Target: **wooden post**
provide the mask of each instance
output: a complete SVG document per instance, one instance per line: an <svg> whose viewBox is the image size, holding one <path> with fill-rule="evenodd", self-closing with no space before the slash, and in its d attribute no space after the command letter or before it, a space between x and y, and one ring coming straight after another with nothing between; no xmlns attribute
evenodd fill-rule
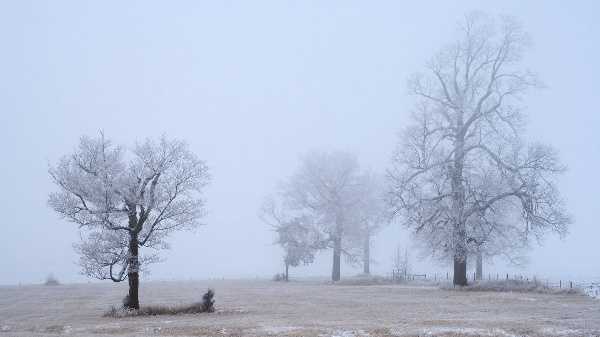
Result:
<svg viewBox="0 0 600 337"><path fill-rule="evenodd" d="M559 288L562 288L562 280L559 280Z"/></svg>

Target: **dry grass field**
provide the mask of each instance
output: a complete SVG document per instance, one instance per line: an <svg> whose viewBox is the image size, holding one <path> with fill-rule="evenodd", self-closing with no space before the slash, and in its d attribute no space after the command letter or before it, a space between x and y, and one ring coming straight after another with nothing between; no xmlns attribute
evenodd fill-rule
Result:
<svg viewBox="0 0 600 337"><path fill-rule="evenodd" d="M112 305L118 305L126 291L126 285L109 283L50 286L0 286L0 337L25 336L200 336L357 336L600 336L600 301L580 295L562 295L529 293L463 292L420 286L380 285L367 286L333 285L316 282L297 282L283 283L253 280L165 282L146 282L141 285L141 304L181 304L199 301L208 287L215 289L217 312L209 314L116 318L102 317L103 313Z"/></svg>

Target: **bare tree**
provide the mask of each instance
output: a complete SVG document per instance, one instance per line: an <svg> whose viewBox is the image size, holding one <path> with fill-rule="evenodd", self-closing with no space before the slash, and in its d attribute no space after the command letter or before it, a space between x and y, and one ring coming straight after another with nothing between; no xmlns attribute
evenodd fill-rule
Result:
<svg viewBox="0 0 600 337"><path fill-rule="evenodd" d="M346 233L359 224L354 216L354 210L360 203L362 185L358 161L354 155L344 152L312 152L303 157L300 167L283 187L281 194L284 206L290 211L305 215L324 236L333 252L332 280L337 282L340 278L341 264L341 254L352 254L343 243L347 240Z"/></svg>
<svg viewBox="0 0 600 337"><path fill-rule="evenodd" d="M289 282L289 267L296 267L302 264L307 265L311 264L314 260L316 252L327 247L327 242L322 235L313 225L311 219L304 215L299 215L293 216L285 212L274 198L269 197L264 202L259 216L276 231L277 235L276 243L280 245L284 251L284 280Z"/></svg>
<svg viewBox="0 0 600 337"><path fill-rule="evenodd" d="M570 220L565 211L554 180L556 175L564 170L552 148L539 144L526 145L522 139L523 125L520 103L526 90L537 84L535 76L519 67L522 54L528 43L528 38L516 21L510 18L501 18L499 23L481 14L471 14L460 28L462 38L441 51L429 62L427 75L417 75L411 80L410 89L419 98L414 116L414 125L406 129L390 170L390 201L395 216L404 216L406 225L428 242L433 252L452 256L454 267L454 285L467 285L466 260L472 249L473 228L486 222L480 220L498 208L507 208L520 217L519 239L540 238L548 229L565 235ZM507 237L512 234L499 226L496 230Z"/></svg>
<svg viewBox="0 0 600 337"><path fill-rule="evenodd" d="M168 248L165 238L171 233L178 230L194 228L203 214L204 203L200 194L210 179L206 165L192 153L184 142L162 138L158 141L148 140L135 146L131 152L114 145L102 135L97 138L82 137L79 146L73 154L62 158L57 165L50 168L49 172L59 191L49 195L49 205L64 218L79 225L83 240L75 247L79 253L83 273L91 277L121 282L128 278L129 288L127 307L139 310L139 269L157 260L156 250ZM139 253L139 247L149 247L152 253L143 255Z"/></svg>

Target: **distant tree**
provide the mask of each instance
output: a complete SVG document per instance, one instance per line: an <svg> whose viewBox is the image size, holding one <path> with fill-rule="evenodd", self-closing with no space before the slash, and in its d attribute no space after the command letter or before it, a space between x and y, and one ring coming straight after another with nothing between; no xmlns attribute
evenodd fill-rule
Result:
<svg viewBox="0 0 600 337"><path fill-rule="evenodd" d="M310 265L314 260L316 252L327 247L327 243L319 231L313 226L312 221L305 216L291 216L285 213L273 198L267 198L263 204L260 216L267 223L276 231L277 235L276 243L280 245L284 251L284 256L283 260L285 268L283 276L283 281L289 281L289 267L296 267L300 265Z"/></svg>
<svg viewBox="0 0 600 337"><path fill-rule="evenodd" d="M564 170L552 148L542 144L526 144L523 139L523 117L520 104L525 92L538 83L533 74L520 69L519 63L529 39L513 18L502 18L498 25L490 18L480 14L471 14L460 28L462 38L445 48L430 61L427 75L418 74L412 79L410 88L418 98L413 125L406 129L393 160L393 166L389 172L390 200L395 215L404 219L406 225L426 241L434 254L451 255L454 265L454 285L467 285L467 256L472 254L480 234L474 229L492 229L498 234L487 238L497 238L503 235L512 240L527 240L532 236L538 239L549 230L564 235L571 220L566 213L555 182L556 175ZM508 210L510 215L519 215L521 227L517 229L507 221L479 221L499 209ZM509 249L494 241L495 247Z"/></svg>
<svg viewBox="0 0 600 337"><path fill-rule="evenodd" d="M122 147L114 145L101 134L98 138L82 137L78 147L73 154L64 157L48 171L59 191L50 194L48 204L65 219L80 225L82 242L75 246L80 255L80 264L85 275L92 277L120 282L128 278L129 290L126 307L139 310L139 269L157 260L156 250L168 248L165 240L169 234L177 230L194 228L203 214L204 202L200 195L210 179L206 165L193 154L184 142L162 138L158 141L148 140L135 146L132 151L127 151ZM141 247L151 248L153 253L142 255L139 251Z"/></svg>
<svg viewBox="0 0 600 337"><path fill-rule="evenodd" d="M357 158L352 154L344 152L311 152L303 157L300 166L292 177L284 183L278 196L287 212L297 217L310 220L312 226L321 233L328 247L333 249L332 280L336 281L340 280L341 270L341 254L349 255L353 253L344 244L350 242L346 234L355 231L352 227L360 225L355 216L355 208L360 206L362 188L361 181L362 177Z"/></svg>

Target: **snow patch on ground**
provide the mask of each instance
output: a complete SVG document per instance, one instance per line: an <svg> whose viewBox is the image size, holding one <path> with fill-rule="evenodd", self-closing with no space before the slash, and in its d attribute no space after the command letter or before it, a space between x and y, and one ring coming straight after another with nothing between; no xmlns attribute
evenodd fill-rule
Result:
<svg viewBox="0 0 600 337"><path fill-rule="evenodd" d="M521 337L501 329L485 329L469 328L447 327L432 327L434 328L423 329L418 332L419 335L428 336L433 336L449 334L459 334L469 336L471 335L476 336L486 336L495 337L499 336L506 337ZM402 336L406 335L406 331L400 331L400 329L393 329L389 332L396 336Z"/></svg>
<svg viewBox="0 0 600 337"><path fill-rule="evenodd" d="M289 326L281 326L277 327L273 326L264 326L263 325L262 330L268 334L272 334L276 335L284 333L288 333L293 331L303 329L299 327Z"/></svg>
<svg viewBox="0 0 600 337"><path fill-rule="evenodd" d="M7 325L4 325L0 327L0 331L3 332L7 332L11 330L11 327Z"/></svg>
<svg viewBox="0 0 600 337"><path fill-rule="evenodd" d="M594 336L598 336L595 334L586 334L584 331L575 329L563 329L549 328L545 328L541 330L541 333L545 335L560 336Z"/></svg>
<svg viewBox="0 0 600 337"><path fill-rule="evenodd" d="M320 334L319 337L370 337L369 333L368 333L363 330L354 331L346 330L334 330L326 334Z"/></svg>

